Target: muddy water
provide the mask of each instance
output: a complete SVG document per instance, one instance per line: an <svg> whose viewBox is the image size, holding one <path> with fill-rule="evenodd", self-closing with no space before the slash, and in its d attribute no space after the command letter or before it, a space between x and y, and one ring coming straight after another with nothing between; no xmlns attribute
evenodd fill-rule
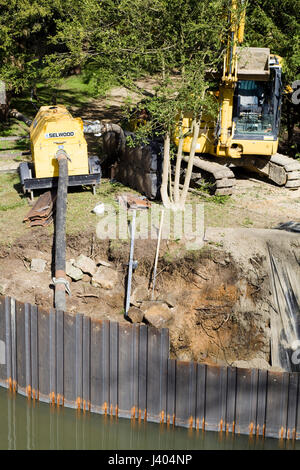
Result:
<svg viewBox="0 0 300 470"><path fill-rule="evenodd" d="M44 403L34 403L19 395L13 396L4 389L0 389L0 450L9 449L13 450L22 449L42 449L46 450L67 449L144 450L157 450L250 449L300 449L300 443L282 442L275 439L250 439L246 436L226 436L211 432L202 433L181 428L173 428L169 430L164 426L151 423L139 423L124 419L116 419L90 413L84 414L68 408L55 409Z"/></svg>

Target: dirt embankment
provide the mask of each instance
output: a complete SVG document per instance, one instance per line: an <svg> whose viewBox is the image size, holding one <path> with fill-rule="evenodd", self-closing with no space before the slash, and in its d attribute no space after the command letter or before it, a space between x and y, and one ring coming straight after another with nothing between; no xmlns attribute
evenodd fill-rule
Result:
<svg viewBox="0 0 300 470"><path fill-rule="evenodd" d="M297 256L300 260L300 241L298 235L282 231L245 229L207 229L205 246L199 251L186 251L183 243L163 241L161 248L155 296L157 302L156 316L160 315L159 306L164 302L169 314L161 318L160 326L169 328L171 344L171 357L183 360L194 360L200 362L267 368L271 366L270 347L270 287L267 242L280 257ZM71 283L72 296L67 299L68 311L72 313L80 312L94 317L124 322L124 304L129 247L128 242L97 240L92 233L68 237L67 259L74 259L81 253L97 262L108 262L118 274L118 282L110 289L92 285L90 275L85 274L81 280ZM2 247L0 253L0 294L10 295L21 301L34 303L47 310L53 306L53 291L51 287L53 272L52 238L44 234L43 229L36 229L10 247ZM137 240L135 250L135 257L138 261L138 267L133 276L132 292L139 292L134 297L140 309L151 299L151 272L154 262L156 242ZM47 263L44 272L38 273L29 269L32 258L43 258ZM146 315L143 321L147 322Z"/></svg>

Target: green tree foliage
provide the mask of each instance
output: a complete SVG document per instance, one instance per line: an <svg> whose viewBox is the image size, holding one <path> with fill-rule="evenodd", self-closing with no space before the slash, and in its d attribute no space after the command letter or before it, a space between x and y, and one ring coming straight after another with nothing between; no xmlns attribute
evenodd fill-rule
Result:
<svg viewBox="0 0 300 470"><path fill-rule="evenodd" d="M95 91L99 90L104 75L109 83L112 76L123 85L136 90L144 98L143 106L147 106L152 117L152 126L143 128L144 134L155 131L172 133L176 116L188 108L196 119L205 108L214 111L214 103L210 95L202 93L208 86L206 74L207 69L216 69L221 63L226 44L227 16L231 4L230 0L52 0L0 0L0 79L5 80L8 92L19 93L33 86L40 80L53 82L68 74L73 67L79 66L95 84ZM296 79L299 73L300 59L300 22L299 18L300 0L247 0L246 43L251 46L270 47L271 51L285 58L287 83ZM154 93L154 99L150 103L144 91L135 88L135 78L156 75L159 84Z"/></svg>
<svg viewBox="0 0 300 470"><path fill-rule="evenodd" d="M8 2L5 0L0 0L0 78L5 81L7 90L17 93L34 84L38 78L40 78L44 59L48 52L48 37L55 33L55 22L62 12L60 0L12 0Z"/></svg>
<svg viewBox="0 0 300 470"><path fill-rule="evenodd" d="M79 0L0 0L0 78L5 79L8 89L19 91L31 85L42 76L55 78L67 73L70 69L78 64L98 69L112 71L123 78L137 76L143 73L156 73L172 67L181 69L197 56L204 49L200 60L210 63L217 58L220 51L220 40L226 19L224 13L230 6L230 0L172 0ZM247 11L246 38L249 45L270 47L272 51L285 58L288 79L295 78L299 72L300 58L300 0L248 0Z"/></svg>
<svg viewBox="0 0 300 470"><path fill-rule="evenodd" d="M280 55L284 59L285 65L285 78L287 82L295 80L300 72L300 0L249 0L247 11L246 36L248 44L254 47L269 47L272 53Z"/></svg>

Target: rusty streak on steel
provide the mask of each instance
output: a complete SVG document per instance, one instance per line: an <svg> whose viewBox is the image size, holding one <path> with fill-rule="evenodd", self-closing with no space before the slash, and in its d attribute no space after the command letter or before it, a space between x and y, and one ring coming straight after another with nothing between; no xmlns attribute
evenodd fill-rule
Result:
<svg viewBox="0 0 300 470"><path fill-rule="evenodd" d="M59 311L44 312L31 305L17 302L13 299L0 297L0 341L5 342L5 365L0 361L0 385L26 395L29 399L47 401L50 406L68 406L85 412L89 410L111 416L149 421L160 422L162 426L178 425L199 431L210 430L228 433L284 439L300 440L300 424L299 373L282 373L250 369L227 368L169 359L169 341L167 330L157 330L146 326L128 325L90 319L82 315L72 315Z"/></svg>

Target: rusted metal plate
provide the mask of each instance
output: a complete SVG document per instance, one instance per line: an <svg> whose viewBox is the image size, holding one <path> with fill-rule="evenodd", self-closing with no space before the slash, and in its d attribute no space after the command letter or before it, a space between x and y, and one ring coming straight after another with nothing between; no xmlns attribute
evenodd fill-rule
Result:
<svg viewBox="0 0 300 470"><path fill-rule="evenodd" d="M31 218L38 217L38 216L42 217L49 213L53 207L53 203L56 199L56 195L50 191L47 191L41 195L27 214L24 218L24 221L28 220Z"/></svg>
<svg viewBox="0 0 300 470"><path fill-rule="evenodd" d="M237 369L236 374L236 417L235 432L238 434L251 434L255 433L256 425L257 394L258 380L258 375L256 370L246 369ZM264 417L263 421L262 425L264 425Z"/></svg>
<svg viewBox="0 0 300 470"><path fill-rule="evenodd" d="M56 400L57 389L56 384L56 314L55 310L51 310L49 316L49 342L50 354L49 358L50 366L50 390L49 388L50 398L51 402L54 404Z"/></svg>
<svg viewBox="0 0 300 470"><path fill-rule="evenodd" d="M148 329L148 342L147 375L147 417L156 422L160 422L160 411L161 413L160 404L160 331L154 328L150 327Z"/></svg>
<svg viewBox="0 0 300 470"><path fill-rule="evenodd" d="M161 422L166 422L167 397L167 374L168 366L167 361L169 354L169 333L168 329L164 328L161 331L160 360L160 381L159 385L160 397L160 404Z"/></svg>
<svg viewBox="0 0 300 470"><path fill-rule="evenodd" d="M133 350L132 352L133 339L132 334L133 330L129 324L127 325L119 325L119 344L118 359L119 365L118 382L118 406L119 410L118 412L119 416L124 416L131 417L132 399L132 387L133 385L132 380L134 380L133 371Z"/></svg>
<svg viewBox="0 0 300 470"><path fill-rule="evenodd" d="M166 416L166 403L167 383L167 379L166 375L167 371L167 363L169 343L168 334L166 329L160 330L148 327L148 344L147 391L147 414L153 421L158 422L165 421Z"/></svg>
<svg viewBox="0 0 300 470"><path fill-rule="evenodd" d="M206 373L207 368L206 364L197 364L197 388L196 411L196 429L205 430L205 417L206 395Z"/></svg>
<svg viewBox="0 0 300 470"><path fill-rule="evenodd" d="M43 218L31 219L30 223L30 227L39 226L44 226L44 227L49 225L53 222L53 218L51 214L48 218Z"/></svg>
<svg viewBox="0 0 300 470"><path fill-rule="evenodd" d="M139 418L144 418L146 414L147 400L147 361L148 339L148 327L144 325L140 326L139 351L138 379L138 400L139 414Z"/></svg>
<svg viewBox="0 0 300 470"><path fill-rule="evenodd" d="M25 364L26 370L26 384L27 394L30 398L31 394L32 384L32 376L31 353L31 311L30 306L27 302L24 307L25 325L25 356L26 366Z"/></svg>
<svg viewBox="0 0 300 470"><path fill-rule="evenodd" d="M50 401L50 373L49 375L50 367L50 353L49 330L49 314L42 310L38 309L38 365L39 389L39 394L40 400L48 402Z"/></svg>
<svg viewBox="0 0 300 470"><path fill-rule="evenodd" d="M30 222L30 226L43 225L47 225L52 222L52 217L55 203L56 199L56 193L51 191L47 191L40 196L34 205L23 219L24 222Z"/></svg>
<svg viewBox="0 0 300 470"><path fill-rule="evenodd" d="M64 390L64 312L58 310L56 313L56 361L57 359L56 366L56 375L57 397L57 404L59 405L63 404Z"/></svg>
<svg viewBox="0 0 300 470"><path fill-rule="evenodd" d="M83 387L83 315L77 314L75 318L75 378L75 393L77 409L82 407Z"/></svg>
<svg viewBox="0 0 300 470"><path fill-rule="evenodd" d="M226 409L227 376L226 372L226 368L215 366L207 366L206 384L207 388L205 414L205 430L221 431L225 431Z"/></svg>
<svg viewBox="0 0 300 470"><path fill-rule="evenodd" d="M92 356L92 362L95 361L95 354L96 356L100 355L100 365L101 371L99 377L100 377L99 398L99 403L105 413L107 412L110 401L110 336L110 322L106 320L102 322L92 322L92 335L94 327L98 329L98 324L101 329L101 335L100 344L92 340L92 345L94 353ZM92 397L93 395L93 380L95 380L95 377L92 371ZM93 399L91 399L93 405Z"/></svg>
<svg viewBox="0 0 300 470"><path fill-rule="evenodd" d="M256 428L256 435L261 436L265 436L266 409L267 391L267 370L258 370L257 383L257 405Z"/></svg>
<svg viewBox="0 0 300 470"><path fill-rule="evenodd" d="M268 372L267 390L266 413L266 435L270 437L275 437L285 439L286 437L288 402L288 397L289 373L284 373Z"/></svg>
<svg viewBox="0 0 300 470"><path fill-rule="evenodd" d="M76 393L76 318L75 316L64 313L64 370L63 374L64 380L64 401L69 403L70 405L75 406L77 398Z"/></svg>
<svg viewBox="0 0 300 470"><path fill-rule="evenodd" d="M16 322L16 381L18 384L18 388L20 387L22 389L22 393L25 394L26 390L26 354L24 354L25 350L25 305L17 301L15 306Z"/></svg>
<svg viewBox="0 0 300 470"><path fill-rule="evenodd" d="M175 424L181 426L190 427L190 428L195 426L196 407L196 363L190 362L185 362L177 361L176 368L176 401Z"/></svg>
<svg viewBox="0 0 300 470"><path fill-rule="evenodd" d="M139 335L140 329L139 325L134 324L131 328L131 335L132 333L131 342L131 372L130 387L131 405L132 417L138 417L138 377L139 357L138 353L139 349Z"/></svg>
<svg viewBox="0 0 300 470"><path fill-rule="evenodd" d="M227 372L227 381L226 414L226 432L235 432L236 414L236 393L237 373L237 369L233 367L228 367Z"/></svg>
<svg viewBox="0 0 300 470"><path fill-rule="evenodd" d="M38 341L38 316L37 307L30 305L30 328L31 350L31 385L32 383L31 393L33 398L38 398L39 382L39 364Z"/></svg>
<svg viewBox="0 0 300 470"><path fill-rule="evenodd" d="M91 318L83 316L83 321L83 372L82 370L83 384L82 390L83 396L83 409L86 410L90 409L91 399Z"/></svg>
<svg viewBox="0 0 300 470"><path fill-rule="evenodd" d="M286 435L287 439L295 439L297 434L297 404L298 400L299 380L299 373L291 373L289 375L288 398L287 422L287 431Z"/></svg>
<svg viewBox="0 0 300 470"><path fill-rule="evenodd" d="M109 377L110 397L109 401L110 407L110 414L117 414L118 402L118 386L119 378L118 374L119 372L118 368L119 350L119 324L116 322L110 322L109 355L110 353L109 362Z"/></svg>
<svg viewBox="0 0 300 470"><path fill-rule="evenodd" d="M90 344L90 351L91 384L90 393L91 404L92 410L95 406L100 411L105 402L108 407L109 391L109 360L108 356L109 352L109 321L104 324L101 322L91 321Z"/></svg>
<svg viewBox="0 0 300 470"><path fill-rule="evenodd" d="M176 401L175 397L176 377L176 360L172 359L169 359L167 365L167 380L168 378L167 385L167 424L174 424L175 426L175 411L176 413L175 407Z"/></svg>

